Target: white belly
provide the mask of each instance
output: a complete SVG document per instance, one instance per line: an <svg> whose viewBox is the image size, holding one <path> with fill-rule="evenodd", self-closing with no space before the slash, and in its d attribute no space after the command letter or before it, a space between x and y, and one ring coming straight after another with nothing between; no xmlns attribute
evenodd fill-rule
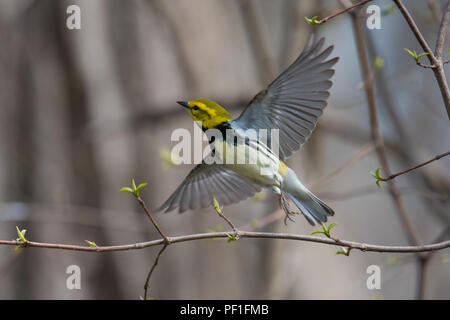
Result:
<svg viewBox="0 0 450 320"><path fill-rule="evenodd" d="M256 142L250 142L249 145L245 144L238 144L237 146L221 141L216 141L214 145L216 152L216 160L224 164L231 169L246 178L266 186L280 186L280 177L278 171L280 160L264 149Z"/></svg>

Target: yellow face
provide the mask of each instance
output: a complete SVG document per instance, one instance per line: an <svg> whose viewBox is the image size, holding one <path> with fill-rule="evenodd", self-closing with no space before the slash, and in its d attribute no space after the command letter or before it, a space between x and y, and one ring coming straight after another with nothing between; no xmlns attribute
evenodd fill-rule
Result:
<svg viewBox="0 0 450 320"><path fill-rule="evenodd" d="M189 112L193 119L200 124L203 128L208 129L214 128L218 125L224 122L232 119L228 112L222 107L214 101L207 99L196 99L188 102L186 107L189 109Z"/></svg>

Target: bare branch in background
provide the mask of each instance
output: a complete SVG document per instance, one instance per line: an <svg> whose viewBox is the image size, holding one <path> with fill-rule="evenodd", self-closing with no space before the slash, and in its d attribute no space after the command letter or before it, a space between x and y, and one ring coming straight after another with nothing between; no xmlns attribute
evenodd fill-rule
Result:
<svg viewBox="0 0 450 320"><path fill-rule="evenodd" d="M318 17L317 16L310 19L309 19L305 17L306 21L311 24L321 24L325 23L330 20L351 10L355 8L365 4L373 0L364 0L355 4L347 6L342 10L341 10L322 19L318 19Z"/></svg>
<svg viewBox="0 0 450 320"><path fill-rule="evenodd" d="M364 83L368 107L372 137L379 159L386 173L390 175L391 173L387 157L385 148L380 130L376 104L373 80L371 76L370 68L365 47L364 38L360 24L359 17L353 11L351 17L355 38L362 76ZM400 217L405 227L408 236L411 242L418 245L422 242L419 235L415 229L407 214L405 207L394 181L391 181L388 186L390 193ZM347 1L341 1L342 3L346 3Z"/></svg>
<svg viewBox="0 0 450 320"><path fill-rule="evenodd" d="M450 1L448 1L445 10L444 14L442 18L440 26L436 43L435 54L436 59L441 59L446 35L448 30L448 26L450 18Z"/></svg>
<svg viewBox="0 0 450 320"><path fill-rule="evenodd" d="M448 1L446 7L444 15L442 19L438 35L436 49L434 55L430 47L418 28L414 20L407 9L404 5L401 0L393 0L404 17L414 35L424 51L429 54L427 56L432 66L437 66L432 68L440 90L449 119L450 119L450 93L445 74L443 70L443 64L441 58L443 45L450 17L450 1Z"/></svg>
<svg viewBox="0 0 450 320"><path fill-rule="evenodd" d="M370 123L372 135L380 161L383 165L386 172L391 176L388 162L384 145L379 127L374 90L374 86L366 53L364 37L360 28L357 14L353 11L351 15L357 48L369 108ZM418 29L414 21L403 5L400 0L394 0L404 16L413 32L426 53L418 56L414 53L417 64L421 65L419 61L420 56L427 55L433 65L430 66L433 70L442 94L448 112L449 111L450 101L448 98L450 97L448 88L443 70L443 64L440 58L442 51L443 40L446 32L449 16L444 15L442 20L437 42L436 51L437 58L434 56L425 40ZM409 237L412 242L418 245L422 242L417 232L413 226L408 216L396 185L392 180L388 187L390 193L393 199ZM418 297L423 299L426 284L427 274L427 268L429 261L429 257L423 254L418 254L419 267L418 280ZM345 7L349 5L350 1L340 0ZM431 160L424 164L416 167L421 167L435 160ZM447 9L450 9L450 1L447 5ZM412 168L404 173L417 169ZM396 175L390 179L394 179Z"/></svg>
<svg viewBox="0 0 450 320"><path fill-rule="evenodd" d="M263 20L258 11L255 0L244 0L241 4L243 17L243 21L246 25L248 34L251 41L251 46L255 59L258 63L258 69L264 86L274 78L277 68L277 64L273 56L272 51L268 43L268 37L265 35L263 25Z"/></svg>
<svg viewBox="0 0 450 320"><path fill-rule="evenodd" d="M449 155L450 155L450 151L437 155L433 158L429 160L418 165L412 167L400 172L393 174L392 174L386 178L383 178L382 181L388 181L394 179L399 176L407 173L422 167L430 163L438 160Z"/></svg>

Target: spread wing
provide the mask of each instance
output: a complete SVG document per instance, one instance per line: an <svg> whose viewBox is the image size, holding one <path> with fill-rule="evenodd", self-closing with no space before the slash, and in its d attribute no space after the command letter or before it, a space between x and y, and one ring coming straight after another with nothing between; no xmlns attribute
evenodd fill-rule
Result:
<svg viewBox="0 0 450 320"><path fill-rule="evenodd" d="M279 157L283 160L289 157L305 143L314 129L319 118L327 104L327 99L329 95L328 89L333 85L330 79L334 73L332 66L338 61L338 57L325 61L333 49L333 45L323 50L324 38L315 42L312 36L300 56L279 76L264 90L257 94L239 117L233 123L244 130L251 129L279 129ZM268 133L268 145L273 148L270 139L270 133Z"/></svg>
<svg viewBox="0 0 450 320"><path fill-rule="evenodd" d="M208 164L199 164L191 171L181 184L161 207L157 211L165 210L167 212L179 207L180 214L188 209L206 208L213 205L213 193L221 205L226 205L238 202L252 196L261 190L260 186L238 175L238 174L222 165L218 164L206 165Z"/></svg>

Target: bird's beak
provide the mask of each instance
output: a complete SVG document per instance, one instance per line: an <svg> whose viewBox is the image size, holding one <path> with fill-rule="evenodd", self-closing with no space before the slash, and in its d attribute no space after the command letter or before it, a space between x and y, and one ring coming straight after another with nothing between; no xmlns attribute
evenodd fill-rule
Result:
<svg viewBox="0 0 450 320"><path fill-rule="evenodd" d="M178 104L188 109L189 109L188 102L182 101L177 101Z"/></svg>

